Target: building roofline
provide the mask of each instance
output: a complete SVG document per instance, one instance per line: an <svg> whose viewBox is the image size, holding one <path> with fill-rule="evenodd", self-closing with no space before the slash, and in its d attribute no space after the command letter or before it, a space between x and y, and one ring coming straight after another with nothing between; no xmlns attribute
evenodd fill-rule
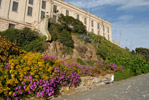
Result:
<svg viewBox="0 0 149 100"><path fill-rule="evenodd" d="M93 17L98 20L100 19L101 21L106 23L110 25L112 25L110 22L100 17L96 16L96 15L89 12L85 10L74 5L70 3L63 0L54 0L54 1L65 4L65 5L69 6L70 5L74 7L76 9L78 9L85 13L88 13L89 15L89 16Z"/></svg>

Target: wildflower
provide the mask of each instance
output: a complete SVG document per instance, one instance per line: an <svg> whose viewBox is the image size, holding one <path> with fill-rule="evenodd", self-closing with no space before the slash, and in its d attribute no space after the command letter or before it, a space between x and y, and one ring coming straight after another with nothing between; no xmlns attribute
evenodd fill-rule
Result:
<svg viewBox="0 0 149 100"><path fill-rule="evenodd" d="M13 96L16 96L18 94L14 93L13 92Z"/></svg>

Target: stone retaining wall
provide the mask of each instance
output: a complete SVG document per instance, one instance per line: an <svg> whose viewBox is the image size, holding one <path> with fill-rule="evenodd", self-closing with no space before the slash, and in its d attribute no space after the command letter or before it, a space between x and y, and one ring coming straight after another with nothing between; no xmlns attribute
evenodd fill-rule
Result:
<svg viewBox="0 0 149 100"><path fill-rule="evenodd" d="M101 85L108 84L112 83L114 80L114 74L107 74L107 75L96 77L88 77L90 76L85 77L81 77L81 82L78 87L64 87L60 88L60 94L65 95L67 95L74 94L74 93L88 90L92 88L94 88Z"/></svg>

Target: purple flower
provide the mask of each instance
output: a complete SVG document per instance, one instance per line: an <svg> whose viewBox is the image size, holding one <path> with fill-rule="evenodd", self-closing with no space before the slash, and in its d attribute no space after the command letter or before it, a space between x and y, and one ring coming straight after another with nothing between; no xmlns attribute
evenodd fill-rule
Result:
<svg viewBox="0 0 149 100"><path fill-rule="evenodd" d="M13 96L16 96L18 94L14 93L13 92Z"/></svg>
<svg viewBox="0 0 149 100"><path fill-rule="evenodd" d="M31 92L32 91L28 90L28 94L31 94Z"/></svg>
<svg viewBox="0 0 149 100"><path fill-rule="evenodd" d="M5 100L11 100L11 98L7 97L7 99Z"/></svg>
<svg viewBox="0 0 149 100"><path fill-rule="evenodd" d="M15 97L15 100L18 100L18 97Z"/></svg>
<svg viewBox="0 0 149 100"><path fill-rule="evenodd" d="M49 94L48 92L48 96L51 96L52 95L51 91Z"/></svg>
<svg viewBox="0 0 149 100"><path fill-rule="evenodd" d="M23 85L25 85L25 82L22 82Z"/></svg>

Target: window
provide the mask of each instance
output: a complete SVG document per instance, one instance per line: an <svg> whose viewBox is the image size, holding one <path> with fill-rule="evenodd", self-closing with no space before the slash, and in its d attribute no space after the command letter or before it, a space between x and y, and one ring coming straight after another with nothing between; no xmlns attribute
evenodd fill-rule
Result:
<svg viewBox="0 0 149 100"><path fill-rule="evenodd" d="M46 9L46 1L42 1L42 9Z"/></svg>
<svg viewBox="0 0 149 100"><path fill-rule="evenodd" d="M27 14L28 16L32 16L32 7L28 7L28 13Z"/></svg>
<svg viewBox="0 0 149 100"><path fill-rule="evenodd" d="M18 2L13 1L13 4L12 11L16 11L17 13L18 9Z"/></svg>
<svg viewBox="0 0 149 100"><path fill-rule="evenodd" d="M43 11L41 11L41 19L45 18L45 12Z"/></svg>
<svg viewBox="0 0 149 100"><path fill-rule="evenodd" d="M94 27L94 23L95 22L91 21L91 26Z"/></svg>
<svg viewBox="0 0 149 100"><path fill-rule="evenodd" d="M56 13L57 11L57 6L55 4L53 7L53 12Z"/></svg>
<svg viewBox="0 0 149 100"><path fill-rule="evenodd" d="M0 6L1 8L1 4L2 0L0 0Z"/></svg>
<svg viewBox="0 0 149 100"><path fill-rule="evenodd" d="M77 18L79 21L79 15L77 13Z"/></svg>
<svg viewBox="0 0 149 100"><path fill-rule="evenodd" d="M56 21L57 17L58 16L54 15L53 16L54 21Z"/></svg>
<svg viewBox="0 0 149 100"><path fill-rule="evenodd" d="M66 10L66 16L69 16L69 12L70 11Z"/></svg>
<svg viewBox="0 0 149 100"><path fill-rule="evenodd" d="M7 28L15 28L15 25L13 24L9 24L9 27Z"/></svg>
<svg viewBox="0 0 149 100"><path fill-rule="evenodd" d="M100 31L98 31L98 35L100 35Z"/></svg>
<svg viewBox="0 0 149 100"><path fill-rule="evenodd" d="M94 29L91 29L91 33L94 33Z"/></svg>
<svg viewBox="0 0 149 100"><path fill-rule="evenodd" d="M88 19L84 18L84 24L87 24L87 20Z"/></svg>
<svg viewBox="0 0 149 100"><path fill-rule="evenodd" d="M108 33L108 40L110 40L110 37Z"/></svg>
<svg viewBox="0 0 149 100"><path fill-rule="evenodd" d="M103 33L104 38L105 37L105 33Z"/></svg>
<svg viewBox="0 0 149 100"><path fill-rule="evenodd" d="M107 27L107 31L109 34L109 27Z"/></svg>
<svg viewBox="0 0 149 100"><path fill-rule="evenodd" d="M97 27L99 30L100 28L100 24L98 22Z"/></svg>
<svg viewBox="0 0 149 100"><path fill-rule="evenodd" d="M103 31L105 31L105 26L103 24Z"/></svg>
<svg viewBox="0 0 149 100"><path fill-rule="evenodd" d="M29 4L33 5L34 0L29 0Z"/></svg>

